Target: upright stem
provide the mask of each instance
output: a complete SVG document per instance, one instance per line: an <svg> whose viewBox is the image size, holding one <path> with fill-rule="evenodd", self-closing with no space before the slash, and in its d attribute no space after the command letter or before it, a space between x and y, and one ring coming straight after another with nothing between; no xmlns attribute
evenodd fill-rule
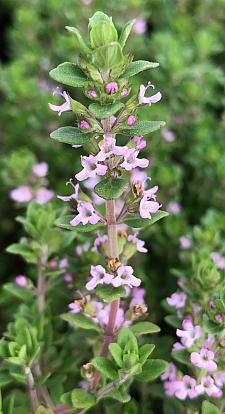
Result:
<svg viewBox="0 0 225 414"><path fill-rule="evenodd" d="M25 370L25 375L26 373L28 387L31 401L32 411L34 413L36 412L39 406L39 402L36 387L35 389L35 384L32 372L30 368L31 367L26 367Z"/></svg>

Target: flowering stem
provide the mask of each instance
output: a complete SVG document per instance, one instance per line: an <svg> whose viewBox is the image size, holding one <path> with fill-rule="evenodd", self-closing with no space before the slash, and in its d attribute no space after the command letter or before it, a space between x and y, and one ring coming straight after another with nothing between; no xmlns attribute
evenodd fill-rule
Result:
<svg viewBox="0 0 225 414"><path fill-rule="evenodd" d="M116 220L115 207L115 200L107 200L106 203L106 215L108 231L108 243L109 249L108 254L110 259L117 259L119 255L118 252L117 226ZM115 325L117 313L120 303L120 299L115 299L111 304L109 315L108 324L105 330L105 336L104 334L103 344L100 356L107 356L108 352L108 347L113 338L115 329ZM97 386L100 379L100 375L98 371L95 375L91 385L91 389L94 390Z"/></svg>

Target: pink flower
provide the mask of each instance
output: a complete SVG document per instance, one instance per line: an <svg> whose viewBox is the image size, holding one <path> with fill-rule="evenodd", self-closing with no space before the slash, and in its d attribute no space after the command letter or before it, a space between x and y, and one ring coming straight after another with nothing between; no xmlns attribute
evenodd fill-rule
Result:
<svg viewBox="0 0 225 414"><path fill-rule="evenodd" d="M89 291L94 289L97 285L102 284L111 284L114 276L111 274L107 273L105 269L100 265L96 265L98 266L91 266L91 269L90 274L92 278L91 279L86 285L86 289Z"/></svg>
<svg viewBox="0 0 225 414"><path fill-rule="evenodd" d="M198 395L195 388L196 388L196 380L188 375L184 375L184 376L181 380L177 381L177 388L175 392L175 396L179 399L181 400L185 400L188 396L191 399L193 399L197 397Z"/></svg>
<svg viewBox="0 0 225 414"><path fill-rule="evenodd" d="M148 82L148 84L146 87L143 85L140 86L139 97L139 104L149 104L147 105L151 106L151 104L157 103L162 97L161 93L159 92L149 97L145 97L145 92L146 92L149 87L150 89L150 87L154 89L155 88L153 84L150 83L152 82Z"/></svg>
<svg viewBox="0 0 225 414"><path fill-rule="evenodd" d="M176 292L171 295L172 296L167 298L167 302L170 306L174 306L177 310L180 309L184 308L186 303L187 297L187 295L183 292Z"/></svg>
<svg viewBox="0 0 225 414"><path fill-rule="evenodd" d="M192 244L189 238L185 236L181 236L179 240L180 242L180 248L184 250L189 249L192 245Z"/></svg>
<svg viewBox="0 0 225 414"><path fill-rule="evenodd" d="M109 305L111 304L108 304L104 306L99 306L99 310L97 306L96 309L96 317L94 318L102 327L106 327L108 324L109 315L111 306ZM115 324L115 328L118 329L120 328L124 321L124 310L120 307L117 312Z"/></svg>
<svg viewBox="0 0 225 414"><path fill-rule="evenodd" d="M96 213L94 208L92 204L88 202L80 202L77 207L78 214L77 215L74 219L70 221L71 226L75 226L81 223L84 225L88 224L95 224L101 220L100 216Z"/></svg>
<svg viewBox="0 0 225 414"><path fill-rule="evenodd" d="M112 282L113 286L118 287L124 285L126 285L130 287L137 287L140 285L141 281L141 280L133 275L133 268L130 266L120 266L117 271L117 275L113 280Z"/></svg>
<svg viewBox="0 0 225 414"><path fill-rule="evenodd" d="M51 200L52 199L54 195L53 191L49 190L44 187L42 187L37 190L36 195L35 197L37 202L40 204L44 204Z"/></svg>
<svg viewBox="0 0 225 414"><path fill-rule="evenodd" d="M222 371L218 372L213 374L213 375L215 383L219 388L222 388L225 383L225 371Z"/></svg>
<svg viewBox="0 0 225 414"><path fill-rule="evenodd" d="M131 183L134 184L139 183L141 184L143 189L145 188L145 185L148 177L146 173L146 172L140 170L136 168L137 169L132 170L131 175Z"/></svg>
<svg viewBox="0 0 225 414"><path fill-rule="evenodd" d="M126 96L127 95L129 91L128 88L124 87L121 92L121 96Z"/></svg>
<svg viewBox="0 0 225 414"><path fill-rule="evenodd" d="M203 347L209 349L210 349L215 342L215 336L211 334L208 334L208 338L204 341Z"/></svg>
<svg viewBox="0 0 225 414"><path fill-rule="evenodd" d="M129 115L127 121L128 126L132 126L133 125L137 122L137 117L133 115Z"/></svg>
<svg viewBox="0 0 225 414"><path fill-rule="evenodd" d="M175 352L179 350L185 349L185 348L181 343L177 342L176 342L173 344L172 351Z"/></svg>
<svg viewBox="0 0 225 414"><path fill-rule="evenodd" d="M65 100L65 102L61 105L54 105L50 103L48 104L51 110L58 112L58 115L61 115L62 112L69 111L73 108L71 108L70 98L66 91L61 92L60 88L55 88L57 89L53 92L53 96L58 95L58 96L62 96Z"/></svg>
<svg viewBox="0 0 225 414"><path fill-rule="evenodd" d="M29 187L27 186L20 186L14 189L10 192L10 198L15 201L18 202L22 203L31 201L31 200L33 196L31 191Z"/></svg>
<svg viewBox="0 0 225 414"><path fill-rule="evenodd" d="M89 129L90 127L89 123L85 120L81 120L79 123L80 128L83 129Z"/></svg>
<svg viewBox="0 0 225 414"><path fill-rule="evenodd" d="M174 396L179 386L179 381L177 380L173 380L175 381L165 381L163 384L164 389L167 396L170 397Z"/></svg>
<svg viewBox="0 0 225 414"><path fill-rule="evenodd" d="M148 250L144 247L145 242L141 240L136 237L137 235L137 233L132 235L132 234L128 236L127 240L132 243L136 245L137 249L137 251L144 253L147 253Z"/></svg>
<svg viewBox="0 0 225 414"><path fill-rule="evenodd" d="M68 266L68 259L67 258L63 258L60 262L59 264L59 268L62 269L69 267Z"/></svg>
<svg viewBox="0 0 225 414"><path fill-rule="evenodd" d="M82 181L88 178L94 178L99 175L102 176L106 174L108 167L105 165L99 163L99 161L103 161L105 157L102 153L100 158L99 154L96 156L91 155L89 156L81 156L81 163L83 167L83 170L77 174L75 176L78 181Z"/></svg>
<svg viewBox="0 0 225 414"><path fill-rule="evenodd" d="M168 367L165 372L160 376L162 377L160 377L162 381L168 380L170 381L174 381L176 379L177 375L176 367L175 364L171 363L169 363Z"/></svg>
<svg viewBox="0 0 225 414"><path fill-rule="evenodd" d="M96 98L97 96L97 92L94 90L88 90L87 95L92 98Z"/></svg>
<svg viewBox="0 0 225 414"><path fill-rule="evenodd" d="M219 398L222 396L222 391L216 386L212 377L208 376L204 376L201 380L201 382L198 386L197 384L196 388L195 388L198 395L206 394L210 397Z"/></svg>
<svg viewBox="0 0 225 414"><path fill-rule="evenodd" d="M214 352L211 351L205 348L200 349L200 353L194 352L191 353L191 357L190 357L192 364L193 364L199 368L204 369L210 372L214 371L217 369L217 365L214 361Z"/></svg>
<svg viewBox="0 0 225 414"><path fill-rule="evenodd" d="M90 246L90 242L89 241L87 242L82 245L77 245L75 249L76 252L78 256L80 256L84 253L89 251Z"/></svg>
<svg viewBox="0 0 225 414"><path fill-rule="evenodd" d="M144 158L141 159L137 158L139 151L134 148L130 148L132 149L128 149L124 156L124 160L121 164L120 167L124 168L126 171L130 171L135 168L137 167L144 168L148 167L150 161Z"/></svg>
<svg viewBox="0 0 225 414"><path fill-rule="evenodd" d="M26 276L22 275L18 275L17 277L16 275L15 282L16 284L21 287L25 287L27 284L27 280Z"/></svg>
<svg viewBox="0 0 225 414"><path fill-rule="evenodd" d="M132 307L136 305L145 305L144 297L145 295L145 289L137 287L136 287L132 289L132 299L130 303L130 307ZM130 292L129 293L130 295Z"/></svg>
<svg viewBox="0 0 225 414"><path fill-rule="evenodd" d="M181 338L181 341L184 346L188 348L192 346L195 342L198 339L202 337L202 330L200 326L198 325L194 326L191 320L187 319L185 319L182 324L183 330L177 329L176 332L177 336Z"/></svg>
<svg viewBox="0 0 225 414"><path fill-rule="evenodd" d="M167 211L174 214L178 215L181 211L181 205L177 202L173 201L175 202L172 202L168 203L167 207Z"/></svg>
<svg viewBox="0 0 225 414"><path fill-rule="evenodd" d="M142 136L134 136L132 140L136 143L136 149L140 151L140 150L145 148L146 146L146 142L143 138Z"/></svg>
<svg viewBox="0 0 225 414"><path fill-rule="evenodd" d="M155 194L158 190L158 186L155 186L150 189L145 191L144 190L143 196L140 202L139 209L140 215L142 218L146 218L151 219L151 214L153 214L157 212L161 206L158 202L154 201L156 200L156 196Z"/></svg>
<svg viewBox="0 0 225 414"><path fill-rule="evenodd" d="M107 84L106 87L106 91L108 94L112 94L116 92L117 92L118 88L118 84L115 82L111 82Z"/></svg>
<svg viewBox="0 0 225 414"><path fill-rule="evenodd" d="M33 172L36 176L41 177L45 177L47 175L48 171L48 164L45 162L41 162L36 164L33 166Z"/></svg>
<svg viewBox="0 0 225 414"><path fill-rule="evenodd" d="M136 19L135 24L134 22L133 28L132 28L134 32L138 34L142 34L146 32L147 30L147 21L144 19Z"/></svg>
<svg viewBox="0 0 225 414"><path fill-rule="evenodd" d="M80 189L79 184L74 185L72 181L72 177L66 184L67 186L68 184L72 186L74 190L74 193L70 194L72 195L66 196L61 196L57 195L57 199L58 198L65 202L69 202L73 200L78 201L78 198Z"/></svg>
<svg viewBox="0 0 225 414"><path fill-rule="evenodd" d="M71 273L70 272L66 272L64 275L64 281L68 283L71 283L73 281L73 277Z"/></svg>
<svg viewBox="0 0 225 414"><path fill-rule="evenodd" d="M219 315L218 313L215 317L215 320L220 323L221 323L225 320L224 319L223 315L219 313Z"/></svg>
<svg viewBox="0 0 225 414"><path fill-rule="evenodd" d="M107 241L108 243L108 236L106 235L97 235L99 236L95 239L93 248L92 249L93 252L96 252L101 245L102 244L106 243Z"/></svg>
<svg viewBox="0 0 225 414"><path fill-rule="evenodd" d="M218 269L225 269L225 256L223 256L219 253L217 252L213 252L211 255L211 257L213 261L216 265Z"/></svg>
<svg viewBox="0 0 225 414"><path fill-rule="evenodd" d="M175 139L175 134L171 131L165 128L163 128L162 131L162 135L165 141L169 142L173 142Z"/></svg>

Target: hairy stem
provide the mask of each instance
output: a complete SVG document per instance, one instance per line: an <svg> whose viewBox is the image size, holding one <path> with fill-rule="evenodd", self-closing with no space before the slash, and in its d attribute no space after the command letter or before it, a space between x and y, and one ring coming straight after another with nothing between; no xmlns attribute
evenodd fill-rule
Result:
<svg viewBox="0 0 225 414"><path fill-rule="evenodd" d="M25 368L25 373L27 378L27 382L30 396L32 411L34 413L36 412L39 406L39 402L34 380L32 372L29 366Z"/></svg>
<svg viewBox="0 0 225 414"><path fill-rule="evenodd" d="M49 394L47 387L44 385L39 385L39 388L41 396L43 399L47 407L53 410L54 409L54 405ZM42 374L41 369L39 364L36 364L34 367L36 375L39 381L40 381Z"/></svg>

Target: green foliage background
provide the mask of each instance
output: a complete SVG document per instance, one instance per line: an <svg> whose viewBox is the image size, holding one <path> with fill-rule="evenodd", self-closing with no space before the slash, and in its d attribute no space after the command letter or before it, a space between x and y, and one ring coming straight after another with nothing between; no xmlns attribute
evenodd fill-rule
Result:
<svg viewBox="0 0 225 414"><path fill-rule="evenodd" d="M159 199L165 207L171 200L181 202L182 212L178 215L173 215L153 227L145 230L144 235L150 253L136 259L136 266L145 274L144 285L148 293L148 302L152 318L162 327L163 335L158 339L162 346L163 357L169 354L172 331L163 323L164 311L158 302L174 290L176 280L171 274L171 268L188 266L179 251L179 236L193 233L192 227L208 220L209 227L213 228L215 222L206 211L215 209L215 214L223 213L225 202L224 78L223 67L224 62L223 47L225 5L223 0L134 0L112 1L94 0L88 6L77 0L2 0L2 21L6 21L4 32L1 42L2 60L0 67L1 164L1 246L3 250L10 242L16 242L21 234L21 226L13 220L19 211L8 197L9 190L26 182L29 165L33 163L33 157L48 162L50 186L58 194L64 194L66 181L78 171L80 152L52 142L49 138L50 131L70 122L70 115L64 114L60 122L55 113L49 111L48 102L52 102L52 88L56 86L48 75L49 70L65 60L76 61L76 40L64 30L65 25L76 26L85 31L88 19L95 11L100 10L112 16L119 30L128 19L143 18L148 21L148 31L143 34L132 34L128 46L137 59L160 62L159 69L144 73L142 78L136 76L136 87L150 80L164 96L158 104L142 111L143 119L166 120L168 129L173 131L176 137L175 142L165 142L161 132L156 132L149 140L145 155L150 157L151 163L149 170L153 184L159 184ZM16 274L26 272L23 262L4 253L1 258L0 275L2 282L10 281ZM150 413L152 408L148 402L148 391L145 390L145 406L143 413ZM74 99L84 100L82 93L77 89ZM8 320L8 312L3 312L2 327ZM167 407L165 413L174 412L172 408ZM56 207L60 207L60 201L55 201ZM204 239L197 242L202 246ZM133 413L132 408L125 413ZM212 231L212 247L214 236Z"/></svg>

